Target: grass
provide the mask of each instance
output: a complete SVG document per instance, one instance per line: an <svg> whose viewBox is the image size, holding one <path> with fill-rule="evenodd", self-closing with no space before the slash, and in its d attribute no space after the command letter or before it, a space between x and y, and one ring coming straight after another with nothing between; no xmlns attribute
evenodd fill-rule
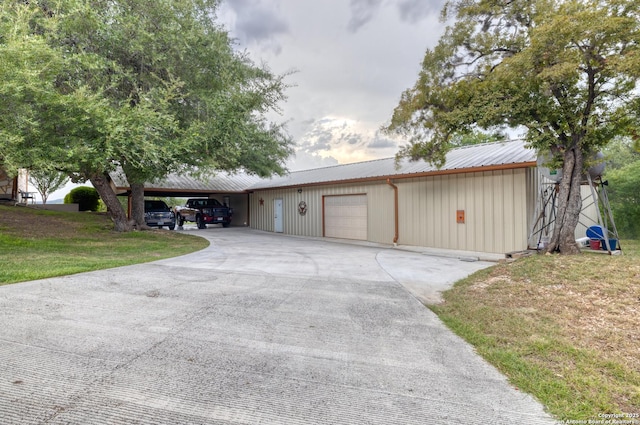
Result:
<svg viewBox="0 0 640 425"><path fill-rule="evenodd" d="M588 253L578 256L536 255L481 271L458 283L443 295L444 303L430 307L452 330L476 347L477 352L504 373L516 387L533 395L559 420L601 420L604 413L624 413L640 424L640 403L640 241L622 241L624 256L611 256Z"/></svg>
<svg viewBox="0 0 640 425"><path fill-rule="evenodd" d="M105 214L95 213L67 213L48 211L22 207L0 206L0 285L109 268L152 261L193 252L205 248L209 244L205 239L175 232L158 230L121 233L113 231L113 225Z"/></svg>

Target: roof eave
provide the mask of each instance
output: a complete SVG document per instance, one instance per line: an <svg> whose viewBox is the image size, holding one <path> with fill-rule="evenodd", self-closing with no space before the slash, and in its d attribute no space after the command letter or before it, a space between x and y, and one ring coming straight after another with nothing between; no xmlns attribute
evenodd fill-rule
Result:
<svg viewBox="0 0 640 425"><path fill-rule="evenodd" d="M145 196L153 196L158 193L166 194L164 193L174 194L178 195L183 193L187 193L191 195L199 195L222 194L244 194L248 193L248 189L237 190L237 191L206 189L191 189L169 188L145 187ZM128 186L117 186L116 189L118 193L127 192L132 189Z"/></svg>
<svg viewBox="0 0 640 425"><path fill-rule="evenodd" d="M460 174L506 170L536 167L537 165L536 161L528 161L526 162L512 163L473 167L460 169L450 169L411 173L384 175L372 177L348 179L285 185L250 187L246 190L253 192L254 191L278 189L286 189L304 187L326 186L332 184L365 183L379 181L385 181L389 179L395 180L436 176L445 175Z"/></svg>

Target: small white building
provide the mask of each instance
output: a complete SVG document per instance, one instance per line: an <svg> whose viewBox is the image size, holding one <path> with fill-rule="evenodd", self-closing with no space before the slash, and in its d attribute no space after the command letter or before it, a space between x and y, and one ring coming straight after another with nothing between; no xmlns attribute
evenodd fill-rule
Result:
<svg viewBox="0 0 640 425"><path fill-rule="evenodd" d="M26 198L24 194L28 193L28 171L24 169L18 171L17 175L9 175L0 163L0 201L15 203L18 202L23 203L33 198Z"/></svg>

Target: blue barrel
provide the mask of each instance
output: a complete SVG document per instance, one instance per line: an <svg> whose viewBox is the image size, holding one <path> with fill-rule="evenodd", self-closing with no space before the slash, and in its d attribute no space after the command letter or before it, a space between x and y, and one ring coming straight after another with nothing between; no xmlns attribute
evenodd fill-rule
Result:
<svg viewBox="0 0 640 425"><path fill-rule="evenodd" d="M617 239L609 239L609 243L611 251L615 251L617 248ZM601 240L601 249L603 250L607 250L607 248L605 240L603 240L605 239Z"/></svg>
<svg viewBox="0 0 640 425"><path fill-rule="evenodd" d="M604 239L605 232L602 226L598 225L594 225L589 227L586 232L586 236L591 239L600 239L600 240Z"/></svg>

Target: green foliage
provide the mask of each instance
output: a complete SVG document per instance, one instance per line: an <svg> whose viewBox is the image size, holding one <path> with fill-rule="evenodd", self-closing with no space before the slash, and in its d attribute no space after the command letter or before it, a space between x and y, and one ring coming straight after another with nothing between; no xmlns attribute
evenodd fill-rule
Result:
<svg viewBox="0 0 640 425"><path fill-rule="evenodd" d="M240 169L263 176L284 172L284 162L291 152L291 140L282 125L269 122L265 117L266 112L277 110L278 103L284 99L284 78L252 63L244 53L235 52L228 34L215 21L218 0L160 0L149 2L126 0L99 2L88 0L61 0L54 2L1 2L0 7L0 90L0 152L9 171L20 167L35 169L50 167L67 172L75 182L99 178L120 168L124 171L130 183L144 183L160 179L172 172L183 172L196 168L203 172L213 169L231 171ZM115 196L94 183L103 196L110 195L109 205L116 206Z"/></svg>
<svg viewBox="0 0 640 425"><path fill-rule="evenodd" d="M453 135L450 142L452 147L458 147L475 145L485 143L489 143L503 141L508 138L503 134L497 133L490 134L479 131L474 131L469 133L461 133Z"/></svg>
<svg viewBox="0 0 640 425"><path fill-rule="evenodd" d="M284 99L282 77L274 75L266 69L254 65L245 55L236 53L226 32L214 20L218 1L161 0L149 2L119 0L116 8L106 2L96 4L86 1L68 2L69 9L62 19L61 31L57 38L62 43L70 39L74 40L69 56L81 65L82 81L92 93L100 93L113 111L107 127L112 162L122 166L130 183L143 183L189 167L222 169L232 171L241 168L261 174L283 173L282 162L290 153L289 140L281 127L271 125L262 118L262 114L276 107L277 102ZM246 156L259 149L267 165ZM72 88L75 83L71 80L65 80Z"/></svg>
<svg viewBox="0 0 640 425"><path fill-rule="evenodd" d="M640 239L640 159L634 162L619 169L608 172L606 175L609 185L607 190L614 216L616 226L622 237L634 239Z"/></svg>
<svg viewBox="0 0 640 425"><path fill-rule="evenodd" d="M441 165L457 134L471 132L476 126L485 129L525 127L527 139L532 146L542 151L558 151L577 146L587 154L597 150L617 134L625 134L631 126L635 112L629 109L638 95L634 88L640 72L640 6L635 0L579 1L550 2L545 0L504 2L493 0L451 1L443 12L444 19L456 18L456 22L450 26L435 48L427 50L419 77L414 87L404 92L386 130L410 137L410 143L397 154L415 159L422 158Z"/></svg>
<svg viewBox="0 0 640 425"><path fill-rule="evenodd" d="M29 180L36 188L41 195L43 204L46 204L49 194L63 187L69 180L68 176L55 170L47 169L40 169L38 170L29 170Z"/></svg>
<svg viewBox="0 0 640 425"><path fill-rule="evenodd" d="M186 202L187 198L165 197L150 197L146 199L157 200L159 200L165 202L169 207L180 206L184 205Z"/></svg>
<svg viewBox="0 0 640 425"><path fill-rule="evenodd" d="M100 197L95 188L87 186L81 186L73 189L65 196L64 201L65 204L75 203L79 204L79 211L97 211L100 207Z"/></svg>
<svg viewBox="0 0 640 425"><path fill-rule="evenodd" d="M443 20L454 21L434 48L426 51L417 83L403 93L385 131L409 137L409 143L398 152L397 158L423 159L441 167L458 134L467 134L477 129L500 132L503 128L524 129L528 145L542 154L551 155L563 168L563 177L559 185L558 218L548 248L549 252L578 253L574 240L574 232L581 210L580 177L589 165L588 159L616 136L637 133L640 120L639 94L635 87L640 75L640 2L633 0L575 0L549 1L451 0L443 10Z"/></svg>
<svg viewBox="0 0 640 425"><path fill-rule="evenodd" d="M607 167L607 170L612 170L619 169L636 161L640 160L640 153L635 150L631 139L627 137L617 137L612 140L603 150Z"/></svg>
<svg viewBox="0 0 640 425"><path fill-rule="evenodd" d="M640 185L640 152L636 151L632 139L628 138L615 138L603 151L607 162L607 168L605 172L605 177L609 182L607 190L617 229L622 237L635 239L640 238L640 193L638 189Z"/></svg>

